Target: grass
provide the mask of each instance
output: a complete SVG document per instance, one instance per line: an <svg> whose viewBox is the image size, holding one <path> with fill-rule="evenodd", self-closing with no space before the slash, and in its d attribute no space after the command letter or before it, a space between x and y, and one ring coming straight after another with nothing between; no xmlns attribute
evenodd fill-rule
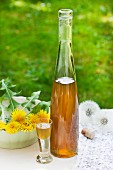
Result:
<svg viewBox="0 0 113 170"><path fill-rule="evenodd" d="M0 79L8 77L12 80L13 84L17 84L16 90L22 90L21 95L28 96L34 91L42 90L41 99L46 100L50 100L52 85L54 79L54 75L55 63L58 51L58 24L57 11L62 8L69 8L73 9L74 13L73 28L73 52L75 60L75 64L77 77L79 100L79 102L90 99L96 101L101 107L106 108L113 108L113 38L113 5L112 0L107 0L96 1L84 0L80 2L79 0L65 0L65 2L57 0L53 1L52 0L44 1L29 0L23 1L6 0L2 1L0 1L0 73Z"/></svg>

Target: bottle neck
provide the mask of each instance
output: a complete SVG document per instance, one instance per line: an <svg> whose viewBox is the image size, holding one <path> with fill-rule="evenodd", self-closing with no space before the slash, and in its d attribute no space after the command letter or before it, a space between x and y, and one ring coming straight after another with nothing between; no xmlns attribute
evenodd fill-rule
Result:
<svg viewBox="0 0 113 170"><path fill-rule="evenodd" d="M74 63L72 51L72 15L73 17L72 12L72 10L66 9L64 9L59 11L59 48L57 61L56 65L55 78L56 80L60 78L66 77L70 78L74 80L76 79L75 74Z"/></svg>
<svg viewBox="0 0 113 170"><path fill-rule="evenodd" d="M72 40L72 19L68 18L59 18L59 42L69 41L69 44Z"/></svg>

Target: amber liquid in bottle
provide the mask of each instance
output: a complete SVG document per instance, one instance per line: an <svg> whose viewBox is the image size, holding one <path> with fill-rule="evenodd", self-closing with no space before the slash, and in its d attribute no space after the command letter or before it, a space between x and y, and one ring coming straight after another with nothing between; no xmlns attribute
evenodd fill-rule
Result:
<svg viewBox="0 0 113 170"><path fill-rule="evenodd" d="M76 82L72 79L67 77L63 77L55 81L53 85L52 98L51 108L51 112L55 114L51 114L51 118L53 121L52 134L54 134L52 138L51 139L51 150L52 154L58 157L62 157L63 158L67 157L71 157L77 154L78 136L78 109L77 93Z"/></svg>

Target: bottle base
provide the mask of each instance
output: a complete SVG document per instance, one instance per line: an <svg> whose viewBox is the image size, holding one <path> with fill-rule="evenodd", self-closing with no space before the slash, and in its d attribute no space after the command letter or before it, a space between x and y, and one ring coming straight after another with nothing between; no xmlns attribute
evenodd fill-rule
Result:
<svg viewBox="0 0 113 170"><path fill-rule="evenodd" d="M77 152L71 152L70 150L70 152L63 149L62 150L56 151L51 150L51 154L55 156L55 157L62 158L69 158L73 157L77 155Z"/></svg>

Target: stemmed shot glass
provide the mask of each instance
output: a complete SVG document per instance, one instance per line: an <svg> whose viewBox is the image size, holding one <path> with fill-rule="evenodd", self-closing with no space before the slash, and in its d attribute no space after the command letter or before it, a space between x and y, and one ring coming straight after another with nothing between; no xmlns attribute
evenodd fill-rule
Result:
<svg viewBox="0 0 113 170"><path fill-rule="evenodd" d="M36 159L37 162L44 164L48 163L52 161L52 158L50 154L50 139L52 124L52 120L50 119L42 118L41 117L36 125L36 130L38 139L39 149L39 153Z"/></svg>

